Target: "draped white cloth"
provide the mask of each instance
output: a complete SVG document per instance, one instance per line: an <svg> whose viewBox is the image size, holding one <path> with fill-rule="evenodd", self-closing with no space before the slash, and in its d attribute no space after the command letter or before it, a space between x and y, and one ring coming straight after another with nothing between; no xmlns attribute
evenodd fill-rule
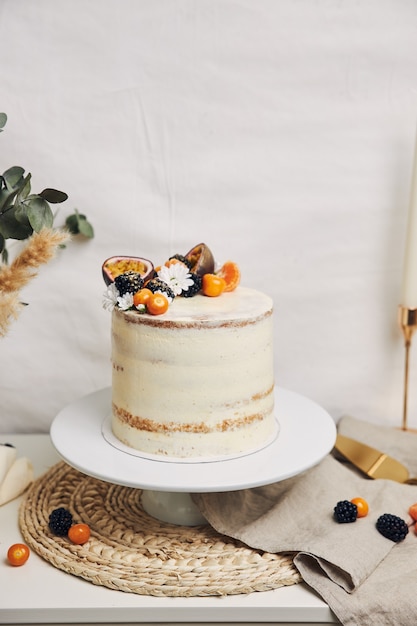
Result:
<svg viewBox="0 0 417 626"><path fill-rule="evenodd" d="M75 209L86 214L96 230L92 241L73 240L24 291L25 308L5 339L0 339L0 432L47 431L58 410L78 397L110 384L110 316L100 305L104 284L100 273L103 259L115 254L140 255L157 263L204 240L220 262L230 258L240 263L243 284L271 293L275 303L275 383L315 399L337 420L343 413L379 423L401 424L403 373L403 341L397 322L417 112L417 4L412 0L279 0L0 0L0 110L8 113L8 122L0 138L0 172L19 164L32 173L32 190L54 187L69 193L69 200L58 208L57 225ZM417 396L410 384L410 422L417 426ZM410 381L417 375L417 357L411 360Z"/></svg>

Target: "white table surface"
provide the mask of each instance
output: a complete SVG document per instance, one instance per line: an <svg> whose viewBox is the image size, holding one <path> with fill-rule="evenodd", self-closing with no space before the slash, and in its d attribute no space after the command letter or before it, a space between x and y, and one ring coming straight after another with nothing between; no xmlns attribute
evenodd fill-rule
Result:
<svg viewBox="0 0 417 626"><path fill-rule="evenodd" d="M7 549L11 544L22 540L18 525L18 508L22 498L18 498L0 508L0 624L86 624L201 623L224 623L329 624L339 623L327 605L303 583L277 589L272 591L222 597L196 598L160 598L121 592L98 586L59 570L32 552L30 559L25 565L17 568L10 566L6 560ZM17 447L18 456L26 456L33 462L36 477L42 474L60 460L50 441L49 435L10 435L0 435L0 441L11 443Z"/></svg>

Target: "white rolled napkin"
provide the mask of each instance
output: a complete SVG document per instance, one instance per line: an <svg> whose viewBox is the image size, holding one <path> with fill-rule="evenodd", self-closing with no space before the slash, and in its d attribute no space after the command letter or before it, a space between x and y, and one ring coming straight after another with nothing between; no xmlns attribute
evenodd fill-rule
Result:
<svg viewBox="0 0 417 626"><path fill-rule="evenodd" d="M0 444L0 506L9 502L22 494L33 480L34 476L33 468L31 462L25 457L17 458L17 452L16 448L9 445Z"/></svg>

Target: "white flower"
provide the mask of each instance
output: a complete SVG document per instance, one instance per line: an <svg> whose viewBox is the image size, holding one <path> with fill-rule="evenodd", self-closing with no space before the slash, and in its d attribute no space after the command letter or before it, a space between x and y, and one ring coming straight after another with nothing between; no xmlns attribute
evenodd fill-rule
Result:
<svg viewBox="0 0 417 626"><path fill-rule="evenodd" d="M183 291L187 291L189 287L194 284L188 269L183 263L172 263L169 267L163 266L158 273L158 277L163 281L171 288L175 295L179 295Z"/></svg>
<svg viewBox="0 0 417 626"><path fill-rule="evenodd" d="M103 295L103 308L109 311L113 310L117 303L117 298L119 297L119 293L114 283L111 283L107 288L107 289Z"/></svg>
<svg viewBox="0 0 417 626"><path fill-rule="evenodd" d="M118 296L117 298L117 302L118 306L121 310L127 310L133 307L133 294L129 292L128 292L122 296Z"/></svg>

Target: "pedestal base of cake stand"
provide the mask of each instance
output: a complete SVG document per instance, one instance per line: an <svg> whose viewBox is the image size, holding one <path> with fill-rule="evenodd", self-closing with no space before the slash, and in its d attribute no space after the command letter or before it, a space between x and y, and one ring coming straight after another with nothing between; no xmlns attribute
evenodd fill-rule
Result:
<svg viewBox="0 0 417 626"><path fill-rule="evenodd" d="M111 388L106 388L77 400L60 411L52 423L50 434L53 445L64 461L84 474L111 483L142 490L142 504L147 513L160 520L182 525L198 525L205 522L189 494L198 493L234 491L271 484L297 475L317 464L332 450L336 437L336 423L324 409L312 401L296 393L280 388L275 388L275 413L279 428L279 434L270 444L255 452L234 458L205 462L160 458L145 458L135 451L114 445L103 435L103 424L108 422L111 409Z"/></svg>
<svg viewBox="0 0 417 626"><path fill-rule="evenodd" d="M145 511L151 516L161 521L184 526L196 526L208 523L193 501L190 493L174 492L167 492L151 490L143 490L141 498L141 503Z"/></svg>

